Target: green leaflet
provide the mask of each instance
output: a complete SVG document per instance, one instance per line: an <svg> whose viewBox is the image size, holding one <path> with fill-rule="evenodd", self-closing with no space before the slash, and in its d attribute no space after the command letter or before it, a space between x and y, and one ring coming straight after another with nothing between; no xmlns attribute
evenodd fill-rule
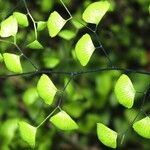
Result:
<svg viewBox="0 0 150 150"><path fill-rule="evenodd" d="M135 94L135 90L132 83L130 79L127 75L123 74L122 74L118 80L115 86L115 94L117 98L119 103L125 107L130 108L133 106L134 102Z"/></svg>
<svg viewBox="0 0 150 150"><path fill-rule="evenodd" d="M59 36L66 40L68 40L68 41L75 37L76 33L75 35L75 32L68 30L62 30L59 34Z"/></svg>
<svg viewBox="0 0 150 150"><path fill-rule="evenodd" d="M18 30L18 26L16 18L13 16L9 16L8 18L1 22L0 35L2 37L4 37L15 36Z"/></svg>
<svg viewBox="0 0 150 150"><path fill-rule="evenodd" d="M22 67L20 61L20 56L15 54L9 53L4 53L3 56L5 64L8 70L16 73L22 73L23 72Z"/></svg>
<svg viewBox="0 0 150 150"><path fill-rule="evenodd" d="M55 95L57 91L57 89L53 83L47 75L43 74L40 78L37 85L37 89L39 96L43 99L45 103L51 105L53 101Z"/></svg>
<svg viewBox="0 0 150 150"><path fill-rule="evenodd" d="M84 27L85 27L86 23L83 20L80 21L81 23L78 22L78 21L73 19L71 20L72 25L78 30ZM80 24L83 23L83 24ZM76 16L75 16L76 17ZM85 25L84 25L85 24Z"/></svg>
<svg viewBox="0 0 150 150"><path fill-rule="evenodd" d="M34 41L27 45L27 47L28 47L32 49L43 49L43 47L41 43L39 41L35 40Z"/></svg>
<svg viewBox="0 0 150 150"><path fill-rule="evenodd" d="M58 128L62 130L67 130L65 131L69 130L73 130L78 128L78 125L76 123L65 111L61 110L60 112L50 118L50 121Z"/></svg>
<svg viewBox="0 0 150 150"><path fill-rule="evenodd" d="M53 11L55 12L51 13L48 19L47 25L49 34L51 37L55 37L63 27L65 25L66 21L67 20L63 19L57 11Z"/></svg>
<svg viewBox="0 0 150 150"><path fill-rule="evenodd" d="M57 66L60 62L60 58L59 60L58 56L48 55L43 55L43 59L44 63L47 68L53 68Z"/></svg>
<svg viewBox="0 0 150 150"><path fill-rule="evenodd" d="M140 135L145 138L150 139L150 119L148 116L138 121L133 124L133 128L135 131L136 132Z"/></svg>
<svg viewBox="0 0 150 150"><path fill-rule="evenodd" d="M86 66L90 59L95 49L94 45L93 44L92 40L89 34L86 33L86 34L81 37L78 41L75 47L75 49L76 55L82 66Z"/></svg>
<svg viewBox="0 0 150 150"><path fill-rule="evenodd" d="M15 135L15 133L18 127L18 119L16 118L11 118L13 119L8 119L0 124L0 133L1 143L5 143L5 144L9 145Z"/></svg>
<svg viewBox="0 0 150 150"><path fill-rule="evenodd" d="M47 24L47 22L43 21L38 21L37 24L37 31L41 31L45 29Z"/></svg>
<svg viewBox="0 0 150 150"><path fill-rule="evenodd" d="M25 14L18 12L14 12L13 15L16 19L19 25L21 25L23 27L27 27L29 24L27 16Z"/></svg>
<svg viewBox="0 0 150 150"><path fill-rule="evenodd" d="M23 100L26 105L31 105L37 100L38 96L37 89L35 88L29 88L24 92L23 96Z"/></svg>
<svg viewBox="0 0 150 150"><path fill-rule="evenodd" d="M83 20L88 23L98 24L102 18L108 10L110 6L110 3L107 1L101 1L99 2L95 2L89 5L85 10L82 16Z"/></svg>
<svg viewBox="0 0 150 150"><path fill-rule="evenodd" d="M35 141L37 128L32 126L29 124L23 121L20 121L19 124L19 128L20 134L23 140L26 141L33 149L35 146Z"/></svg>
<svg viewBox="0 0 150 150"><path fill-rule="evenodd" d="M40 7L42 8L39 8L43 11L41 12L49 12L47 11L52 10L53 6L55 1L53 0L43 0L41 1L40 2Z"/></svg>
<svg viewBox="0 0 150 150"><path fill-rule="evenodd" d="M97 123L97 135L99 140L105 145L112 148L116 148L117 146L117 132L114 131L103 124L101 123Z"/></svg>

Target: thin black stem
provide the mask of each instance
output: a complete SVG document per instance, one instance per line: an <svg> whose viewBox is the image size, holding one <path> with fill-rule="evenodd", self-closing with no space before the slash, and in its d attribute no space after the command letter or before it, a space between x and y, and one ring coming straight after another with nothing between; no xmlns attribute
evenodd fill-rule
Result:
<svg viewBox="0 0 150 150"><path fill-rule="evenodd" d="M121 71L125 73L130 73L141 74L150 76L150 71L139 70L129 69L118 67L101 67L103 68L92 69L81 71L60 71L46 70L42 70L34 71L26 72L18 74L1 75L0 74L0 78L7 78L15 76L19 76L32 75L47 74L51 74L66 75L70 75L74 74L72 75L77 76L85 74L98 73L108 71Z"/></svg>
<svg viewBox="0 0 150 150"><path fill-rule="evenodd" d="M95 35L95 36L99 44L100 49L102 49L102 50L105 55L111 66L113 66L113 64L109 57L108 53L106 51L102 45L100 40L99 39L97 32L96 34L96 29L94 33Z"/></svg>
<svg viewBox="0 0 150 150"><path fill-rule="evenodd" d="M58 106L45 118L37 127L38 128L40 127L52 116L59 107Z"/></svg>
<svg viewBox="0 0 150 150"><path fill-rule="evenodd" d="M142 102L140 110L143 111L144 111L143 108L146 100L149 94L150 90L150 85L148 85L148 87L146 91L144 92L144 96Z"/></svg>
<svg viewBox="0 0 150 150"><path fill-rule="evenodd" d="M62 0L60 0L60 1L67 12L69 14L70 18L66 19L69 20L73 17L72 16L70 12Z"/></svg>
<svg viewBox="0 0 150 150"><path fill-rule="evenodd" d="M30 63L35 69L37 72L38 69L30 59L25 55L21 49L17 44L16 41L16 37L14 37L14 42L8 41L9 40L0 39L0 41L6 43L14 45L24 58L28 60ZM20 74L15 75L17 76ZM11 74L10 76L12 76ZM24 73L23 74L24 76ZM28 73L27 72L27 74L28 74ZM8 74L8 76L9 76L9 75Z"/></svg>
<svg viewBox="0 0 150 150"><path fill-rule="evenodd" d="M73 17L73 20L75 20L80 24L82 25L89 30L94 33L96 31L93 30L84 23L83 23L79 20L77 18Z"/></svg>
<svg viewBox="0 0 150 150"><path fill-rule="evenodd" d="M138 113L132 121L127 129L122 135L120 144L122 145L125 137L129 131L129 130L132 126L141 113L141 111L138 112Z"/></svg>
<svg viewBox="0 0 150 150"><path fill-rule="evenodd" d="M37 32L36 23L29 10L27 6L27 4L25 0L23 0L23 2L25 6L27 13L31 19L33 24L35 36L36 41L37 39Z"/></svg>
<svg viewBox="0 0 150 150"><path fill-rule="evenodd" d="M61 92L62 92L61 96L59 97L58 104L59 108L61 105L64 94L65 91L72 79L73 79L74 75L75 74L71 74L70 78L69 79L63 88Z"/></svg>
<svg viewBox="0 0 150 150"><path fill-rule="evenodd" d="M27 13L30 13L25 0L23 0L24 5L26 9Z"/></svg>
<svg viewBox="0 0 150 150"><path fill-rule="evenodd" d="M37 65L36 67L33 62L25 55L19 46L15 43L14 42L15 47L19 50L23 57L29 61L31 65L35 68L36 71L38 71Z"/></svg>
<svg viewBox="0 0 150 150"><path fill-rule="evenodd" d="M142 103L140 109L138 113L133 120L127 129L123 134L121 140L121 145L123 142L125 137L129 130L133 125L134 123L141 113L143 113L145 116L146 118L148 116L144 110L143 108L146 100L148 96L150 89L150 85L148 85L148 87L144 93L143 94L143 98Z"/></svg>

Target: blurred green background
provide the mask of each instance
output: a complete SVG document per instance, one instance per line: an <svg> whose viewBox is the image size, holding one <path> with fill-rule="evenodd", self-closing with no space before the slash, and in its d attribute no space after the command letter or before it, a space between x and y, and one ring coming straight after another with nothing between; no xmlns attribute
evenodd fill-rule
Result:
<svg viewBox="0 0 150 150"><path fill-rule="evenodd" d="M115 130L120 134L125 132L129 128L122 145L118 144L121 150L150 150L150 141L143 138L138 135L129 127L139 110L142 102L142 94L137 94L135 104L133 108L128 110L119 105L114 94L114 86L121 73L118 71L108 71L100 73L88 74L81 75L74 78L66 89L63 99L63 109L79 123L79 130L70 132L64 132L57 129L48 121L38 130L36 141L36 150L102 150L109 149L99 142L96 133L96 123L101 122L107 125L111 128ZM114 65L119 67L130 68L137 70L150 70L150 43L149 39L150 29L150 14L148 9L150 4L150 0L110 0L111 8L101 21L98 27L98 32L99 38L107 52ZM55 103L50 107L44 104L37 94L36 89L36 85L40 75L32 76L25 76L13 77L4 79L0 79L0 150L26 150L30 149L26 143L21 139L17 129L17 122L20 118L26 120L33 125L37 125L55 108L59 94L55 98ZM96 50L92 56L90 62L86 67L82 67L76 58L74 51L75 44L83 34L88 33L91 35L95 45L98 44L94 38L93 34L87 29L73 19L65 25L62 31L56 38L50 38L47 29L38 32L38 38L44 47L44 49L37 50L30 49L25 46L34 40L34 32L31 20L29 28L20 28L17 37L17 42L23 51L39 68L44 69L68 71L78 71L110 66L105 56L101 50ZM32 1L26 0L28 7L33 17L37 21L47 21L49 14L56 9L65 19L69 17L59 0L36 0ZM22 0L0 0L0 21L6 18L16 10L26 14L26 11ZM64 0L64 2L73 16L81 21L81 15L86 7L93 1L89 0ZM150 77L145 75L135 74L128 74L132 81L137 91L144 92L150 82ZM57 87L61 90L69 78L65 75L60 75L53 74L49 76ZM0 42L0 53L9 52L19 54L15 47L7 43ZM34 70L28 61L23 58L21 60L23 66L24 72ZM4 75L9 73L0 56L0 74ZM150 100L148 96L144 108L148 115L150 111ZM88 25L89 27L94 29L94 25ZM142 114L138 119L143 118ZM8 40L12 40L10 37Z"/></svg>

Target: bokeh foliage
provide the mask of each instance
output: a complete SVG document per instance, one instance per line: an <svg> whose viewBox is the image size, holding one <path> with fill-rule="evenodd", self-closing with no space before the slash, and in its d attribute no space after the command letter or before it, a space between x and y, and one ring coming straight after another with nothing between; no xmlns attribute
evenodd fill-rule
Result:
<svg viewBox="0 0 150 150"><path fill-rule="evenodd" d="M63 132L57 129L48 121L44 125L37 133L37 142L35 150L46 150L50 149L55 150L80 149L84 150L98 149L108 149L98 141L96 134L96 123L101 122L113 128L120 133L124 132L132 121L138 112L142 101L142 94L136 95L136 101L134 107L128 110L119 105L114 94L114 86L121 72L117 71L111 71L107 72L81 75L75 78L71 82L67 88L63 100L63 109L79 123L79 130L71 132ZM116 0L112 0L110 10L102 20L98 27L98 32L99 38L108 53L114 65L129 68L148 70L150 64L149 23L150 25L149 0L136 0L130 1ZM29 149L26 143L21 140L17 128L17 120L24 119L36 126L54 109L55 103L51 108L44 104L38 96L35 89L39 76L28 76L24 77L15 77L4 79L0 79L0 149L5 150ZM38 32L38 38L44 49L38 49L26 48L26 46L34 40L34 33L32 23L30 19L30 28L20 28L17 37L18 44L26 55L40 68L45 69L73 71L102 67L110 65L107 60L102 51L99 50L94 52L89 63L86 67L82 67L76 58L74 51L75 44L82 35L87 32L92 35L90 31L74 20L66 24L58 36L54 38L50 38L47 29ZM67 20L68 15L59 0L55 1L51 0L40 0L32 1L26 0L29 10L36 21L47 21L50 13L56 10ZM140 137L130 128L121 147L124 149L139 149L148 150L150 146L149 141ZM0 22L15 11L26 12L23 2L15 0L0 0ZM64 0L72 15L79 20L81 20L81 15L86 7L93 1L89 0L84 1L74 0ZM129 74L134 84L137 91L144 92L149 83L150 77L145 75ZM66 75L57 75L53 74L50 77L58 88L61 90L68 79ZM0 45L0 53L11 52L19 54L15 47L10 44L1 42ZM30 71L34 69L27 60L22 59L24 71ZM2 61L0 55L0 74L9 74ZM147 99L144 108L149 114L150 106L149 99ZM98 45L93 36L94 45ZM88 25L92 28L94 26ZM57 99L58 95L54 98Z"/></svg>

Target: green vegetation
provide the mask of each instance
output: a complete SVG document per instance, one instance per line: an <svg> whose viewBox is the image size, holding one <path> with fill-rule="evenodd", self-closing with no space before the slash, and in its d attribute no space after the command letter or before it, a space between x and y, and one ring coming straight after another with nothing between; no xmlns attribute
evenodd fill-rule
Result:
<svg viewBox="0 0 150 150"><path fill-rule="evenodd" d="M1 88L0 93L0 150L16 150L20 149L53 150L77 150L106 149L137 149L148 150L150 146L149 142L150 136L150 120L149 116L150 108L149 98L150 88L150 73L148 70L150 62L149 51L150 50L148 37L150 20L149 13L149 4L146 0L128 1L114 1L104 0L93 2L90 0L83 1L73 0L57 0L59 1L45 0L29 1L23 0L17 1L15 6L13 1L8 0L6 1L0 1L0 68L0 84Z"/></svg>

